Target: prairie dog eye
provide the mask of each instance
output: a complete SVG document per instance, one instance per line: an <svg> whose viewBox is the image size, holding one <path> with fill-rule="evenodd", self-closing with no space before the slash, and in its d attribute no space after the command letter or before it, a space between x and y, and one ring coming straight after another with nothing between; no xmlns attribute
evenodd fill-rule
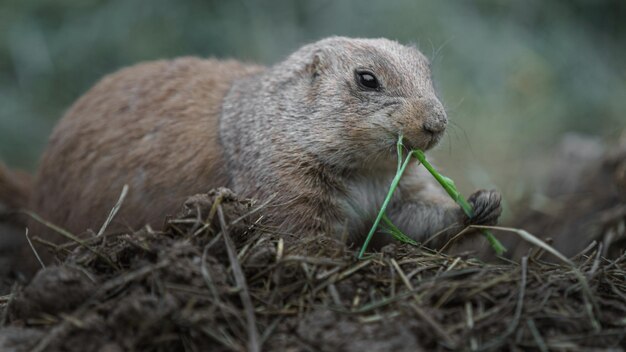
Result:
<svg viewBox="0 0 626 352"><path fill-rule="evenodd" d="M374 74L370 71L366 70L356 70L356 79L358 83L362 88L370 90L376 90L380 88L380 84L378 80Z"/></svg>

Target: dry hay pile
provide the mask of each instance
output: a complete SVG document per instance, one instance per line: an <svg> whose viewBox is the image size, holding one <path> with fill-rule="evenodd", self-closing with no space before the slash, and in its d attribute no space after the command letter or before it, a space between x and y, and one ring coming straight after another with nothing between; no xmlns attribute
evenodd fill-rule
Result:
<svg viewBox="0 0 626 352"><path fill-rule="evenodd" d="M189 198L179 216L171 221L163 234L146 229L133 234L119 233L70 242L56 248L64 264L40 271L31 283L0 299L0 351L217 351L272 350L335 351L496 350L575 350L599 347L620 349L626 347L626 254L612 261L602 258L594 245L573 259L577 269L543 260L543 252L534 250L519 263L486 264L472 258L456 257L407 246L389 246L365 260L355 260L355 252L340 242L326 237L300 238L264 227L261 213L250 201L238 199L225 189Z"/></svg>

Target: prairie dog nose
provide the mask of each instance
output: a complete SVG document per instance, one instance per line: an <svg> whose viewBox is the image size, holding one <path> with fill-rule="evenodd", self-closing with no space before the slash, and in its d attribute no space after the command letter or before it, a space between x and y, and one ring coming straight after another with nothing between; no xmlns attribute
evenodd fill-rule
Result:
<svg viewBox="0 0 626 352"><path fill-rule="evenodd" d="M425 116L425 120L423 124L423 128L427 131L434 134L443 132L446 128L447 124L447 117L444 109L440 102L437 100L432 99L424 103Z"/></svg>

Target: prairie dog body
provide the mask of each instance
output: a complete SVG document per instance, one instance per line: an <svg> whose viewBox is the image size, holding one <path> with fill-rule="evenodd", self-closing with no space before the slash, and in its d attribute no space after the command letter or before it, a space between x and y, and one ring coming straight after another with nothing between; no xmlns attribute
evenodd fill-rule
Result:
<svg viewBox="0 0 626 352"><path fill-rule="evenodd" d="M43 218L76 233L101 225L126 183L131 189L116 219L117 225L135 228L148 224L158 228L166 215L174 213L187 196L222 186L230 187L240 195L262 199L273 197L272 203L286 206L270 207L269 220L286 230L299 232L322 231L336 236L347 230L353 240L365 234L383 200L396 168L396 143L399 133L404 134L406 145L427 150L437 144L444 132L447 122L446 114L433 89L428 61L417 49L384 39L356 39L333 37L302 47L284 61L269 68L237 62L186 58L140 64L107 76L74 104L54 130L35 178L30 207ZM419 240L466 221L461 211L422 170L414 165L409 167L388 210L389 218L407 234ZM475 223L495 223L500 213L500 197L495 191L479 191L470 198L476 209ZM35 233L49 237L55 235L35 223L30 223Z"/></svg>

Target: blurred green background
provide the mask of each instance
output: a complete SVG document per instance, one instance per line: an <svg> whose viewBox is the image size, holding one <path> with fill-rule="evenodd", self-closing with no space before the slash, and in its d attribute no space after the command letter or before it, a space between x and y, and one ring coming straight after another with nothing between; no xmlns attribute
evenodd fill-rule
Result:
<svg viewBox="0 0 626 352"><path fill-rule="evenodd" d="M561 1L529 0L522 1L382 0L267 1L63 0L3 0L0 4L0 159L12 166L33 170L51 129L67 107L102 76L121 67L141 61L185 55L231 57L268 64L276 62L305 43L330 35L385 37L408 43L416 43L433 62L438 89L454 123L436 155L448 174L458 180L463 189L486 186L511 189L523 184L525 172L521 160L544 153L555 145L564 132L575 131L611 140L616 138L626 124L626 1Z"/></svg>

